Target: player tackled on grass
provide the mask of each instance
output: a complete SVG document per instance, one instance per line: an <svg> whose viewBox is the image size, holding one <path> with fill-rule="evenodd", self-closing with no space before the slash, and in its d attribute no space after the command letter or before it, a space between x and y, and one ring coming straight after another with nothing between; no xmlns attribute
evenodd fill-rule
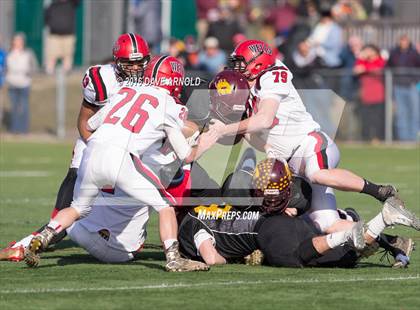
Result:
<svg viewBox="0 0 420 310"><path fill-rule="evenodd" d="M230 58L230 67L234 70L241 72L247 79L251 90L251 94L246 113L246 119L231 124L227 124L215 119L209 129L216 131L220 137L242 134L250 141L262 141L268 157L279 158L287 160L293 173L304 177L310 182L313 193L312 205L309 216L320 230L328 233L346 229L352 226L351 222L342 220L338 217L334 189L366 193L383 202L388 198L397 194L395 187L388 185L377 185L362 178L347 170L337 168L340 155L336 144L321 130L320 126L307 111L292 83L292 74L282 62L276 59L271 49L265 42L257 40L246 40L236 47Z"/></svg>
<svg viewBox="0 0 420 310"><path fill-rule="evenodd" d="M272 266L301 267L307 266L318 267L354 267L360 258L358 251L364 248L366 244L372 244L385 228L392 225L403 225L420 230L420 220L413 214L402 206L402 202L398 198L392 197L387 199L381 212L367 224L365 229L361 221L348 230L322 235L309 223L300 218L286 216L283 211L290 207L292 179L286 163L275 159L266 159L258 164L252 178L253 189L250 194L263 199L262 208L253 208L264 212L255 217L243 216L245 212L236 212L235 216L231 216L232 209L227 206L218 209L199 207L195 209L196 213L191 213L186 216L180 226L179 238L182 252L191 258L202 259L209 264L223 264L231 260L243 257L258 249L263 253L267 264ZM206 217L207 212L217 213L216 218Z"/></svg>
<svg viewBox="0 0 420 310"><path fill-rule="evenodd" d="M139 204L153 207L159 214L159 222L160 236L164 246L167 260L166 269L170 271L181 271L208 270L208 265L181 258L178 251L177 226L174 209L170 206L176 203L173 198L163 187L159 179L144 163L141 157L153 143L166 137L170 140L175 151L181 160L191 161L198 157L212 144L215 137L212 133L206 133L201 136L197 147L191 148L182 134L181 130L186 115L184 106L176 104L171 92L166 88L146 85L125 81L116 95L111 98L107 112L102 125L90 136L88 145L84 153L75 186L71 207L61 210L42 232L33 238L25 254L25 262L30 266L38 265L39 257L38 253L47 247L52 238L80 218L89 214L94 200L102 188L119 188L128 195L138 201ZM183 66L177 59L167 56L162 56L152 64L156 73L160 66L168 66L168 74L164 79L165 85L172 85L173 89L182 87L182 79L177 78L184 76Z"/></svg>

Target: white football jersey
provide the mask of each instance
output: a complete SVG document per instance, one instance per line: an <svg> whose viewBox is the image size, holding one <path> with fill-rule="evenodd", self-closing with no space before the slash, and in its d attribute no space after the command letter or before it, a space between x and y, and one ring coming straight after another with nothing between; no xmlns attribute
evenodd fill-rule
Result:
<svg viewBox="0 0 420 310"><path fill-rule="evenodd" d="M105 65L98 65L90 67L86 72L82 81L83 95L84 100L93 105L100 107L104 105L108 102L110 97L118 91L123 81L121 78L116 75L115 64L107 64Z"/></svg>
<svg viewBox="0 0 420 310"><path fill-rule="evenodd" d="M186 107L176 103L174 99L164 90L156 87L137 84L123 83L118 93L111 97L107 110L109 110L102 124L90 137L89 141L115 146L123 149L135 155L141 155L154 143L166 137L164 129L167 126L181 130L183 126L186 113Z"/></svg>
<svg viewBox="0 0 420 310"><path fill-rule="evenodd" d="M133 203L126 194L117 188L113 194L101 191L97 198L90 214L77 222L91 232L97 232L104 230L109 231L109 238L108 242L109 246L116 249L130 252L137 251L144 242L146 238L146 227L149 217L149 208L145 206L140 206Z"/></svg>
<svg viewBox="0 0 420 310"><path fill-rule="evenodd" d="M258 112L258 104L264 99L269 98L277 100L280 104L271 128L262 131L259 135L282 154L286 156L290 155L290 142L295 136L297 145L302 136L316 130L320 130L320 126L307 111L297 91L292 83L293 76L290 70L281 61L277 60L275 66L269 69L257 78L256 82L251 89L251 97L249 102L248 117ZM287 142L287 146L281 145Z"/></svg>

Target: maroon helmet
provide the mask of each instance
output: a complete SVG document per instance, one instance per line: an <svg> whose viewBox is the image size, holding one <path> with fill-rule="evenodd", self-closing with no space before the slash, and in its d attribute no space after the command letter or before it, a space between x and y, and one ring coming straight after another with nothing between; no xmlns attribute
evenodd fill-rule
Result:
<svg viewBox="0 0 420 310"><path fill-rule="evenodd" d="M250 93L249 86L246 77L242 74L240 72L229 69L225 69L216 75L216 77L210 82L209 87L211 107L211 110L215 115L219 119L225 123L232 123L240 121L245 112L247 103Z"/></svg>
<svg viewBox="0 0 420 310"><path fill-rule="evenodd" d="M253 173L252 183L254 190L254 195L257 197L263 197L263 202L262 207L265 212L269 214L278 213L282 213L287 207L290 200L292 175L286 162L272 158L268 158L258 163Z"/></svg>

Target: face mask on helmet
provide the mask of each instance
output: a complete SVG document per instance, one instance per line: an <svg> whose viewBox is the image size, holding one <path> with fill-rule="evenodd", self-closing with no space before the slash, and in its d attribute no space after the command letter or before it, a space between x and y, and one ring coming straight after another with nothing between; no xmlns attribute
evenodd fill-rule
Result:
<svg viewBox="0 0 420 310"><path fill-rule="evenodd" d="M263 54L262 50L261 52L256 55L247 62L243 56L235 55L230 56L228 60L228 68L232 69L233 70L238 71L244 75L247 79L251 81L255 79L258 75L258 73L253 75L250 69L250 68L252 64L259 56ZM251 67L255 67L254 68L259 66L259 64L256 64Z"/></svg>
<svg viewBox="0 0 420 310"><path fill-rule="evenodd" d="M150 56L146 56L142 58L137 60L122 59L120 58L116 59L116 63L119 74L124 80L129 79L130 79L134 82L140 81L143 76L146 67L150 61Z"/></svg>

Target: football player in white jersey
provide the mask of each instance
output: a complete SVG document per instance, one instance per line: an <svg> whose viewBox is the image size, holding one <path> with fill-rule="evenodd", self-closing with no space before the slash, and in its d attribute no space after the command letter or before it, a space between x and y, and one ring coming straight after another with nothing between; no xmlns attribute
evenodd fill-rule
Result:
<svg viewBox="0 0 420 310"><path fill-rule="evenodd" d="M164 246L167 260L166 269L170 271L183 271L208 270L208 265L181 258L178 250L177 233L177 224L174 209L170 206L176 204L173 198L165 189L158 178L142 161L142 156L151 145L167 136L179 159L189 162L199 157L216 140L216 135L211 132L201 135L198 146L191 148L181 132L186 114L185 107L176 103L170 91L166 88L159 87L125 81L116 95L112 96L109 103L108 112L103 122L89 138L78 173L71 206L60 211L38 235L33 238L25 254L25 262L30 266L36 266L39 262L38 252L46 248L53 237L73 224L76 220L89 214L94 200L102 188L118 188L137 201L139 205L151 206L159 213L159 222L160 236ZM182 88L184 73L183 65L174 57L162 56L153 66L158 70L160 66L169 66L169 73L162 82L175 88Z"/></svg>
<svg viewBox="0 0 420 310"><path fill-rule="evenodd" d="M248 108L248 118L239 122L226 125L215 119L209 129L216 131L220 137L238 134L244 134L250 140L263 141L265 145L265 150L268 156L286 159L294 173L305 177L311 184L313 192L312 204L309 216L316 226L323 232L330 233L340 230L348 229L353 223L339 218L336 209L336 201L333 189L358 192L369 194L383 202L389 197L397 194L395 187L388 185L377 185L366 180L345 169L336 168L338 164L340 155L336 144L321 129L319 125L306 110L292 82L293 75L283 63L275 58L271 49L265 42L257 40L246 40L237 46L231 56L230 61L231 68L244 74L248 81L251 89L251 98Z"/></svg>
<svg viewBox="0 0 420 310"><path fill-rule="evenodd" d="M124 33L118 37L113 46L113 54L114 62L109 64L91 66L86 72L82 81L83 99L78 118L78 128L80 135L75 144L69 170L58 191L55 205L50 217L52 218L61 210L70 206L72 200L74 187L79 166L86 146L85 142L92 133L88 129L87 124L88 120L104 106L108 103L110 97L118 91L123 81L128 80L135 82L142 78L144 71L151 59L149 49L147 43L142 37L137 34L131 33ZM39 230L17 242L13 242L8 246L22 252L22 247L36 234L45 227L41 227ZM56 239L55 242L61 239L66 235L64 230Z"/></svg>

